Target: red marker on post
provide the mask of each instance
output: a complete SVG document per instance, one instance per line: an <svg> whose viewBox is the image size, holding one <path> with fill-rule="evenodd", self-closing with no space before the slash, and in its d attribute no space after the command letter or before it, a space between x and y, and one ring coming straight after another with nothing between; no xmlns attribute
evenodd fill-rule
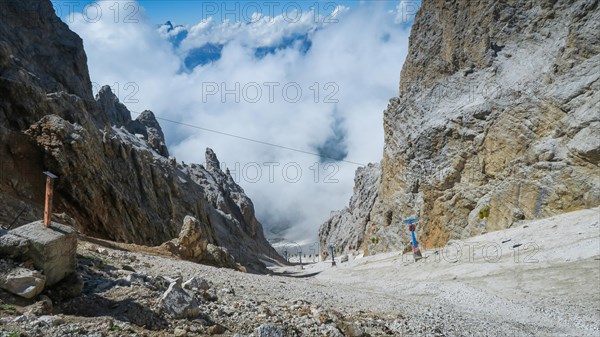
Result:
<svg viewBox="0 0 600 337"><path fill-rule="evenodd" d="M44 214L44 227L51 227L52 210L53 192L53 186L54 180L59 177L48 171L42 172L47 176L46 181L45 207Z"/></svg>

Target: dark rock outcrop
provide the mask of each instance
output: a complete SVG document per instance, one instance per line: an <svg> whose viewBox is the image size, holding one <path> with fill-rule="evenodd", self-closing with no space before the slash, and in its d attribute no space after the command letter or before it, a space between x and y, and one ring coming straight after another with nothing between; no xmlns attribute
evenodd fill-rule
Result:
<svg viewBox="0 0 600 337"><path fill-rule="evenodd" d="M114 94L109 86L103 86L99 91L95 98L107 118L104 122L118 128L123 127L132 134L142 136L149 146L159 154L165 157L169 156L164 135L161 127L152 111L147 110L143 112L134 120L132 120L130 111L119 101L118 97Z"/></svg>
<svg viewBox="0 0 600 337"><path fill-rule="evenodd" d="M96 95L95 99L99 104L101 108L104 112L107 118L108 123L112 125L117 127L126 126L131 123L131 115L126 106L121 103L116 95L112 91L110 86L102 86L98 93Z"/></svg>
<svg viewBox="0 0 600 337"><path fill-rule="evenodd" d="M3 79L41 88L45 92L58 92L63 91L71 93L83 99L92 99L91 83L87 66L87 58L83 48L83 43L80 37L69 29L54 13L51 1L24 1L10 0L0 2L0 75Z"/></svg>
<svg viewBox="0 0 600 337"><path fill-rule="evenodd" d="M147 111L133 121L129 112L105 86L93 100L81 39L57 18L49 1L26 0L2 2L4 19L0 21L0 153L2 160L0 171L0 225L7 226L14 222L18 225L41 218L44 193L44 179L41 172L47 169L60 176L56 183L55 209L70 215L83 233L112 240L150 245L158 245L178 236L185 216L190 215L209 227L214 234L211 244L222 246L250 271L258 271L264 268L259 258L266 255L277 259L277 254L265 239L261 224L256 220L252 203L241 188L225 173L215 167L208 170L201 165L185 165L169 159L162 131L153 114ZM217 159L211 149L206 156Z"/></svg>

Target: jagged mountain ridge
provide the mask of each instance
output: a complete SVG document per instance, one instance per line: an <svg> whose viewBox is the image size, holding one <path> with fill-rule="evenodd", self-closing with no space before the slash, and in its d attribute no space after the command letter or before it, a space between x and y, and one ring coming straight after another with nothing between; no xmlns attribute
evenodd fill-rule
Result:
<svg viewBox="0 0 600 337"><path fill-rule="evenodd" d="M148 145L160 155L164 157L169 157L169 153L166 144L163 132L152 111L146 110L141 113L135 120L131 120L131 113L118 99L109 86L103 86L96 96L96 101L100 104L103 111L108 115L109 123L114 126L119 127L124 127L129 132L135 135L139 135L143 137Z"/></svg>
<svg viewBox="0 0 600 337"><path fill-rule="evenodd" d="M342 210L333 212L328 220L322 224L319 230L320 243L322 247L327 247L331 242L339 247L358 247L365 241L365 237L367 226L370 220L370 214L378 195L378 188L381 176L381 168L379 164L370 164L365 167L360 167L356 170L354 192L348 206ZM342 227L338 224L344 224Z"/></svg>
<svg viewBox="0 0 600 337"><path fill-rule="evenodd" d="M9 225L19 214L18 225L40 218L44 184L43 171L48 169L60 177L56 184L55 209L73 218L79 230L86 234L118 241L156 245L176 237L186 215L192 215L210 228L208 241L226 248L238 261L252 271L264 269L258 256L266 255L277 258L277 254L265 239L261 225L255 217L252 201L226 172L221 171L215 154L208 148L206 154L207 168L196 164L186 165L169 158L161 129L152 112L146 111L135 120L107 86L102 88L94 100L82 42L55 14L50 1L28 1L3 2L6 19L0 23L0 130L2 165L0 188L2 208L0 219L3 225Z"/></svg>
<svg viewBox="0 0 600 337"><path fill-rule="evenodd" d="M401 220L414 216L419 217L418 234L426 246L440 246L448 241L509 227L518 220L539 218L575 209L600 205L600 195L597 182L600 160L600 44L600 7L597 1L456 1L427 0L423 2L413 25L407 59L402 69L399 96L392 99L384 113L385 142L377 200L372 207L362 203L360 213L370 213L361 247L371 253L402 248L408 241L408 232ZM334 217L323 225L330 232L347 233L354 224ZM322 236L321 241L343 242L347 236ZM490 217L479 219L478 213L484 206L491 206Z"/></svg>

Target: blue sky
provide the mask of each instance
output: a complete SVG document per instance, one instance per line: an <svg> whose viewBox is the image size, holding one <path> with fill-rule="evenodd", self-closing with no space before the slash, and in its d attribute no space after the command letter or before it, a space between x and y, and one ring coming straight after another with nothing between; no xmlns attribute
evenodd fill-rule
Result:
<svg viewBox="0 0 600 337"><path fill-rule="evenodd" d="M206 18L208 16L215 16L214 13L217 12L217 16L233 21L237 18L242 19L258 9L265 15L279 15L286 12L291 14L294 9L299 8L303 11L306 11L313 7L317 8L324 14L330 12L334 8L339 5L347 7L354 7L359 6L361 1L319 1L315 0L301 1L202 1L195 0L181 1L147 0L142 0L138 2L146 9L147 15L151 18L153 22L162 23L168 20L176 21L179 24L191 24ZM396 7L399 1L382 0L378 0L391 10Z"/></svg>
<svg viewBox="0 0 600 337"><path fill-rule="evenodd" d="M120 6L118 15L116 7L112 7L111 12L102 14L113 16L117 15L122 19L129 16L131 18L138 16L137 7L143 7L143 12L152 23L163 23L170 20L178 24L191 25L211 16L232 21L243 21L254 12L261 12L266 15L276 16L287 12L291 16L295 8L304 12L317 7L320 14L325 15L338 5L351 8L358 7L367 2L376 2L383 5L388 10L394 10L400 1L386 0L323 1L313 0L289 1L224 1L202 0L141 0L137 1L127 0L119 0ZM64 18L71 12L80 13L89 5L93 5L96 1L53 0L58 15ZM92 19L96 14L94 7L88 7L87 13ZM104 2L114 3L114 0L108 0Z"/></svg>

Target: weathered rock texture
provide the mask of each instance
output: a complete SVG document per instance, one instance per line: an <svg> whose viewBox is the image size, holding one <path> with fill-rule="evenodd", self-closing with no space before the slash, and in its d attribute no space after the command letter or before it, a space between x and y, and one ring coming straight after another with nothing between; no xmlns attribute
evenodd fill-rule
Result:
<svg viewBox="0 0 600 337"><path fill-rule="evenodd" d="M200 314L200 310L198 300L189 292L182 288L181 280L176 281L171 283L168 289L159 299L159 304L163 312L174 318L194 318Z"/></svg>
<svg viewBox="0 0 600 337"><path fill-rule="evenodd" d="M401 220L413 216L419 216L418 234L426 246L439 246L451 239L466 237L511 226L516 220L540 218L574 209L597 206L600 202L598 180L600 157L600 8L598 1L455 1L429 0L423 2L412 29L408 56L401 73L400 96L392 99L384 113L385 143L378 197L371 211L363 245L370 253L399 248L408 241L408 233ZM326 222L326 227L349 227L349 222L334 219L334 223ZM489 218L479 219L478 211L488 204L491 208Z"/></svg>
<svg viewBox="0 0 600 337"><path fill-rule="evenodd" d="M118 99L109 86L103 86L99 91L95 98L101 107L107 117L110 124L117 127L125 127L127 131L145 140L150 147L163 157L168 157L169 155L164 136L161 128L152 111L147 110L143 112L134 120L131 119L131 113Z"/></svg>
<svg viewBox="0 0 600 337"><path fill-rule="evenodd" d="M208 243L214 241L214 234L212 228L190 216L186 216L179 237L166 242L161 245L169 251L185 260L221 267L234 269L245 272L247 270L235 262L235 258L228 253L227 249Z"/></svg>
<svg viewBox="0 0 600 337"><path fill-rule="evenodd" d="M378 188L380 181L381 169L379 164L370 164L366 167L358 168L356 172L355 181L354 193L350 200L348 207L340 211L332 212L331 216L320 228L319 233L319 237L321 241L321 246L325 247L332 243L343 250L347 250L350 246L358 248L364 241L364 237L367 226L370 220L370 214L378 194Z"/></svg>
<svg viewBox="0 0 600 337"><path fill-rule="evenodd" d="M13 294L29 299L33 298L42 292L44 289L46 278L39 271L27 269L22 267L20 267L9 261L4 260L0 260L0 288L5 290Z"/></svg>
<svg viewBox="0 0 600 337"><path fill-rule="evenodd" d="M183 165L168 157L162 131L152 112L146 111L135 120L107 86L102 88L94 100L81 39L55 15L50 1L25 0L1 2L3 18L0 22L0 145L0 225L10 225L20 213L16 225L39 219L42 214L44 183L41 171L48 170L60 176L56 183L55 209L73 217L82 233L113 240L151 245L156 245L177 237L185 216L193 216L209 228L206 239L212 244L225 247L241 263L255 270L263 268L257 257L264 255L278 257L264 237L262 226L256 219L252 202L230 176L219 168L215 154L207 149L207 158L218 165Z"/></svg>
<svg viewBox="0 0 600 337"><path fill-rule="evenodd" d="M163 244L171 251L181 257L188 260L195 260L200 259L204 252L205 252L210 240L214 235L209 227L201 223L195 218L187 215L184 219L183 225L178 238L174 239Z"/></svg>

